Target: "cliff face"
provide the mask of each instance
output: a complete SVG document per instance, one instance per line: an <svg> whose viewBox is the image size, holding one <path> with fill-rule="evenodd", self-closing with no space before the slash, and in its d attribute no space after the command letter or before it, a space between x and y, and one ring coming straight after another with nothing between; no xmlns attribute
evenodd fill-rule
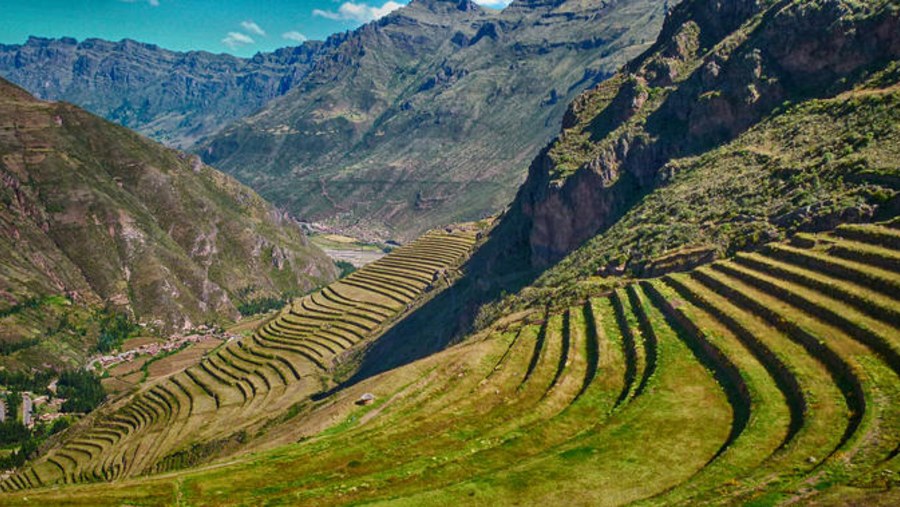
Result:
<svg viewBox="0 0 900 507"><path fill-rule="evenodd" d="M52 295L67 296L77 304L113 307L166 330L237 317L236 305L250 298L307 291L334 278L334 265L320 250L308 244L296 225L253 192L230 177L200 163L199 158L164 147L67 104L40 102L18 88L0 79L0 229L0 259L0 316L7 317L11 310ZM14 341L19 332L5 320L0 327L4 341Z"/></svg>
<svg viewBox="0 0 900 507"><path fill-rule="evenodd" d="M533 264L545 267L614 223L638 199L668 179L675 169L666 165L676 158L698 155L735 138L787 103L837 95L851 86L863 75L900 57L900 23L896 10L887 2L858 3L835 0L817 2L744 0L732 2L693 0L678 5L667 19L658 42L612 79L593 88L574 101L565 116L562 134L534 162L513 209L530 219L529 239Z"/></svg>
<svg viewBox="0 0 900 507"><path fill-rule="evenodd" d="M206 161L245 181L270 200L286 206L297 215L387 237L411 238L431 226L483 217L507 206L525 176L527 164L553 135L568 105L581 91L606 77L649 46L662 24L664 3L652 0L515 2L502 12L488 11L470 2L440 0L416 1L386 17L352 32L320 57L300 85L259 112L211 137L199 151Z"/></svg>
<svg viewBox="0 0 900 507"><path fill-rule="evenodd" d="M311 42L246 59L197 51L177 52L129 40L117 42L89 39L79 42L72 38L50 39L32 37L23 45L0 45L0 75L46 100L64 100L172 146L186 148L200 138L216 132L231 121L254 112L271 99L284 94L302 79L323 44Z"/></svg>

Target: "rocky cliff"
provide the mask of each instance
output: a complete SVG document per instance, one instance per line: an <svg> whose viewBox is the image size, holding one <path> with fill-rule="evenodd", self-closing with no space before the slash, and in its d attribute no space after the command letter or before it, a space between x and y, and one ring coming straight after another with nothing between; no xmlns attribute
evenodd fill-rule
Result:
<svg viewBox="0 0 900 507"><path fill-rule="evenodd" d="M528 233L533 264L546 267L610 226L646 194L670 181L688 158L705 154L731 141L774 114L786 112L791 104L836 96L900 57L900 19L895 5L885 1L857 2L834 0L811 2L746 0L727 2L692 0L678 5L667 19L658 42L613 78L596 86L574 101L565 115L562 133L534 162L513 210L530 220Z"/></svg>

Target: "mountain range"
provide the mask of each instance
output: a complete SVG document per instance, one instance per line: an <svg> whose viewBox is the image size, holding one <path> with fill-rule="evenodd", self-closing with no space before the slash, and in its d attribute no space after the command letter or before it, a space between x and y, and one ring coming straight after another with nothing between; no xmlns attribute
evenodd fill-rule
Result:
<svg viewBox="0 0 900 507"><path fill-rule="evenodd" d="M24 46L0 46L0 73L43 98L69 101L163 141L199 153L206 162L229 173L301 219L324 222L371 239L412 239L426 229L449 222L482 218L504 209L525 177L528 163L555 132L569 102L583 90L604 79L649 46L659 29L669 3L649 0L516 1L502 11L487 10L468 0L416 0L392 13L351 32L244 60L199 52L177 53L130 41L119 42L30 39Z"/></svg>
<svg viewBox="0 0 900 507"><path fill-rule="evenodd" d="M200 51L176 52L128 39L116 42L90 38L80 42L72 38L52 39L31 36L23 45L0 45L0 74L45 100L62 100L76 104L92 112L173 147L188 148L199 139L216 132L229 122L254 112L274 97L284 94L306 74L322 44L312 41L300 46L257 55L249 59Z"/></svg>

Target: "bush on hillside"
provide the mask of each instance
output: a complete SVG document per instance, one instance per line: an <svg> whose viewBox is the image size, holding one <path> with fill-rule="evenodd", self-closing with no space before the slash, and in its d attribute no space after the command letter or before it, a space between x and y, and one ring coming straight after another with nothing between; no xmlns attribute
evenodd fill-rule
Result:
<svg viewBox="0 0 900 507"><path fill-rule="evenodd" d="M57 385L58 396L66 399L61 408L63 412L74 413L72 412L86 413L91 411L103 402L106 396L99 377L87 370L70 370L62 372Z"/></svg>
<svg viewBox="0 0 900 507"><path fill-rule="evenodd" d="M347 276L356 271L356 267L349 262L345 261L340 261L335 261L335 264L340 271L339 277L343 278Z"/></svg>

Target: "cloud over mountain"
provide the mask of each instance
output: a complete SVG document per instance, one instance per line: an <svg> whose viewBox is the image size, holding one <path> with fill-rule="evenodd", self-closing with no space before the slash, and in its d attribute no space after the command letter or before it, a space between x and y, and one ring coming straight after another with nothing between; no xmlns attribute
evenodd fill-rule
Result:
<svg viewBox="0 0 900 507"><path fill-rule="evenodd" d="M341 20L354 21L363 23L379 19L399 8L404 6L401 4L390 0L379 7L362 3L346 2L340 5L337 11L329 11L318 9L313 9L313 15L334 20Z"/></svg>

